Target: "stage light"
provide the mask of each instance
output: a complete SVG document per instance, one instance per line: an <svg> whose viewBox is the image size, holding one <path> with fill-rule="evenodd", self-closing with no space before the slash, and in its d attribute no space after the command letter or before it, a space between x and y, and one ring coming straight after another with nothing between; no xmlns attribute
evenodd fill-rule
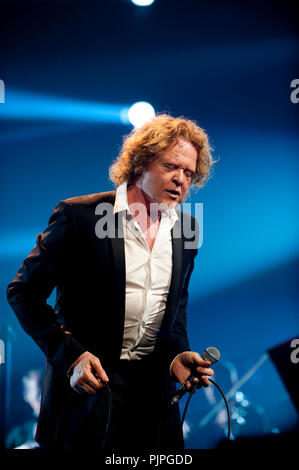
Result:
<svg viewBox="0 0 299 470"><path fill-rule="evenodd" d="M128 111L128 118L131 123L134 127L140 127L147 121L151 119L155 116L155 111L154 109L149 103L141 101L142 102L137 102L131 106L129 110Z"/></svg>
<svg viewBox="0 0 299 470"><path fill-rule="evenodd" d="M277 434L281 433L280 432L279 428L275 427L271 429L271 433Z"/></svg>
<svg viewBox="0 0 299 470"><path fill-rule="evenodd" d="M133 4L134 4L138 6L149 6L154 3L155 0L131 0Z"/></svg>
<svg viewBox="0 0 299 470"><path fill-rule="evenodd" d="M128 113L129 106L124 104L105 103L79 100L49 95L45 95L17 90L10 89L6 91L6 97L5 104L0 106L0 118L8 119L37 120L55 121L91 123L129 124Z"/></svg>
<svg viewBox="0 0 299 470"><path fill-rule="evenodd" d="M242 392L238 391L237 390L235 397L237 402L241 402L244 398L244 394Z"/></svg>
<svg viewBox="0 0 299 470"><path fill-rule="evenodd" d="M238 424L242 425L246 424L246 420L242 417L238 417L236 421L237 421Z"/></svg>
<svg viewBox="0 0 299 470"><path fill-rule="evenodd" d="M241 405L242 407L246 407L249 406L249 401L244 399L244 400L241 401Z"/></svg>

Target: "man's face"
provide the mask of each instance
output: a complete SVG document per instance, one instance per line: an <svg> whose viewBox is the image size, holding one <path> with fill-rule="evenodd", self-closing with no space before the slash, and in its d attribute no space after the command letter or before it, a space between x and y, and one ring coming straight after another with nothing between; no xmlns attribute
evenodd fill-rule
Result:
<svg viewBox="0 0 299 470"><path fill-rule="evenodd" d="M169 206L173 206L181 202L189 189L192 179L192 175L196 172L197 154L197 150L191 143L179 138L177 143L156 158L141 175L136 184L149 198L152 202L165 203Z"/></svg>

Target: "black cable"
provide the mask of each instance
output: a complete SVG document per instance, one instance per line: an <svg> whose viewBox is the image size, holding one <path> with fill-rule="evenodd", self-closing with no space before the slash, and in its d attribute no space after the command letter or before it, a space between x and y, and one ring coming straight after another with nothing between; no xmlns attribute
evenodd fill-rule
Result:
<svg viewBox="0 0 299 470"><path fill-rule="evenodd" d="M58 448L67 449L67 443L64 442L64 434L66 423L68 417L67 413L71 411L71 407L72 403L76 399L78 395L78 391L73 390L73 392L67 401L61 412L57 423L55 436L54 441L54 446ZM108 391L108 409L107 422L104 436L103 441L101 446L102 448L105 446L108 430L110 425L112 405L112 394L111 389L107 383L105 387Z"/></svg>
<svg viewBox="0 0 299 470"><path fill-rule="evenodd" d="M65 430L67 416L67 412L69 412L70 405L76 396L76 393L79 393L73 390L70 396L62 409L59 417L57 422L54 440L54 447L59 448L66 449L66 445L64 442L64 435L63 433Z"/></svg>
<svg viewBox="0 0 299 470"><path fill-rule="evenodd" d="M227 412L228 422L228 432L227 437L228 441L230 439L231 431L231 418L228 403L224 394L219 386L216 382L209 378L208 380L212 383L214 384L221 394L224 400ZM191 398L197 389L196 385L195 387L193 387L189 393L189 395L188 399L186 403L181 422L181 426L183 427L183 425L186 414Z"/></svg>
<svg viewBox="0 0 299 470"><path fill-rule="evenodd" d="M185 407L181 422L181 426L183 426L184 421L185 417L189 404L190 401L197 388L193 387L190 392Z"/></svg>
<svg viewBox="0 0 299 470"><path fill-rule="evenodd" d="M112 393L108 383L106 383L105 387L106 387L109 393L108 404L108 414L106 427L104 436L103 441L101 446L103 449L105 445L109 427L110 425L111 416L112 402Z"/></svg>
<svg viewBox="0 0 299 470"><path fill-rule="evenodd" d="M111 389L108 383L104 386L107 388L109 394L108 397L108 411L107 422L104 436L103 441L101 447L104 448L110 424L111 419L112 401L112 393ZM225 402L228 418L228 432L227 439L230 439L231 429L231 418L228 404L224 394L221 389L216 382L209 378L209 381L215 385L221 394ZM198 387L194 386L189 393L189 396L186 403L181 422L181 427L183 425L189 404L192 397L196 391ZM73 396L71 396L63 410L59 421L63 421L62 416L65 418L65 412ZM57 434L55 440L59 442L59 438ZM159 427L159 431L158 436L160 433L160 429L161 421ZM60 427L58 425L58 430Z"/></svg>
<svg viewBox="0 0 299 470"><path fill-rule="evenodd" d="M211 379L208 380L215 385L221 394L223 399L224 399L225 404L227 412L228 422L228 432L227 437L228 441L230 439L231 431L231 417L229 408L228 403L225 396L223 392L217 383Z"/></svg>

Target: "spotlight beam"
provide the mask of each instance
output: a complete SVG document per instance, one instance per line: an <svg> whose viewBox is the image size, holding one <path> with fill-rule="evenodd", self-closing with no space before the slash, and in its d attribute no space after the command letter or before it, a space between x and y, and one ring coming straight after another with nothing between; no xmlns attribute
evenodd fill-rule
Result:
<svg viewBox="0 0 299 470"><path fill-rule="evenodd" d="M128 113L129 105L102 103L66 99L54 96L37 94L10 89L6 89L6 100L0 107L0 118L16 120L35 120L60 121L99 122L121 124L129 124Z"/></svg>

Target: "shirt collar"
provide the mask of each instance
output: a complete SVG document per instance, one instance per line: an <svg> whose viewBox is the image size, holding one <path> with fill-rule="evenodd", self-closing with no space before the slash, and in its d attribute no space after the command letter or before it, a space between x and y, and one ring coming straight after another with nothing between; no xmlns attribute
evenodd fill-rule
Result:
<svg viewBox="0 0 299 470"><path fill-rule="evenodd" d="M128 204L127 191L127 181L125 181L116 189L116 195L113 213L115 214L119 212L124 211L130 212ZM178 216L177 212L180 210L178 205L177 207L172 207L162 208L161 213L162 217L167 217L171 220L172 227L177 220L178 220Z"/></svg>
<svg viewBox="0 0 299 470"><path fill-rule="evenodd" d="M116 193L116 195L113 212L115 214L122 211L127 211L129 212L128 200L127 195L127 182L125 181L117 188Z"/></svg>

